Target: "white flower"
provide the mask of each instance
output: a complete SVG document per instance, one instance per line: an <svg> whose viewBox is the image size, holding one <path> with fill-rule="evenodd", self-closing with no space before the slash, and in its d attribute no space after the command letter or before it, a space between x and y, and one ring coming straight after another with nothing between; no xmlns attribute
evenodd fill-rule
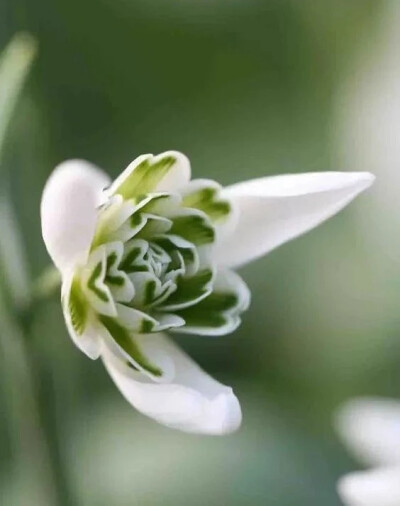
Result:
<svg viewBox="0 0 400 506"><path fill-rule="evenodd" d="M202 179L192 181L189 160L181 153L170 151L157 156L145 155L138 157L112 184L102 171L86 162L77 160L65 162L56 168L46 184L41 203L42 231L47 250L62 276L62 304L67 327L76 345L92 359L101 357L108 371L125 398L141 412L168 426L189 432L221 434L235 430L241 423L240 405L232 390L209 377L164 335L163 331L179 332L218 336L232 332L240 323L241 315L249 305L250 295L245 283L232 269L263 255L283 243L309 230L337 212L373 182L373 175L366 173L314 173L262 178L223 188L213 181Z"/></svg>
<svg viewBox="0 0 400 506"><path fill-rule="evenodd" d="M346 404L339 413L337 423L339 432L348 446L360 460L367 464L375 466L373 470L349 474L340 480L338 486L339 493L344 503L349 506L400 506L400 402L387 399L366 398L353 400Z"/></svg>

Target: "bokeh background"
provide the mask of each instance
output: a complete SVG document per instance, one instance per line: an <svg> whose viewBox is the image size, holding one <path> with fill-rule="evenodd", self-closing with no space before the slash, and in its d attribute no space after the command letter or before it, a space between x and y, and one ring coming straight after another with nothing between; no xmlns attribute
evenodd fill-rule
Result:
<svg viewBox="0 0 400 506"><path fill-rule="evenodd" d="M339 506L335 488L337 477L356 466L335 435L332 415L343 401L358 394L400 396L400 141L400 4L395 0L337 0L333 2L246 0L0 0L0 47L4 46L17 31L29 31L39 42L38 56L10 126L1 163L0 189L15 209L14 214L2 213L2 227L20 228L29 276L34 280L49 262L40 234L39 209L42 187L55 164L69 157L87 158L116 176L137 154L177 149L190 156L194 176L214 178L224 184L269 174L332 170L370 170L378 176L377 184L339 215L311 233L241 270L253 293L253 301L240 329L233 335L218 339L183 337L178 341L208 372L234 388L242 403L244 421L239 433L220 439L185 435L164 428L134 412L117 391L99 362L91 362L74 347L65 329L57 296L39 306L30 314L27 353L34 370L33 385L12 383L13 354L4 345L0 359L0 503L9 506L38 504L41 460L30 447L36 445L20 418L32 390L39 396L39 424L49 441L51 470L58 489L58 504L85 506L222 505ZM11 319L11 334L27 328L26 315L14 314L7 289L7 265L1 271L3 289L0 316L3 323Z"/></svg>

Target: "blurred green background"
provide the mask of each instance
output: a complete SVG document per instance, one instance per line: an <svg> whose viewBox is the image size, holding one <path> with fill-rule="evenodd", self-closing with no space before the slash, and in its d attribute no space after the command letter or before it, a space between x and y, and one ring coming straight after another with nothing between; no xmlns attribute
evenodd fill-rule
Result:
<svg viewBox="0 0 400 506"><path fill-rule="evenodd" d="M0 0L0 47L4 47L16 31L29 31L39 42L39 53L9 129L0 173L2 193L8 193L20 225L31 278L36 278L49 262L40 234L39 207L42 188L54 165L67 158L87 158L116 176L138 154L178 148L190 157L194 176L214 178L224 184L269 174L332 170L371 170L381 179L373 189L319 229L241 270L253 293L253 303L236 334L216 340L197 337L178 338L180 343L208 372L234 388L242 404L244 421L239 433L223 438L196 437L170 431L136 413L120 396L99 362L91 362L74 347L65 329L57 296L35 310L27 349L35 368L34 382L40 398L40 423L50 441L51 465L59 491L58 504L86 506L208 505L339 506L335 488L337 477L355 466L334 434L332 415L342 401L357 394L399 395L400 321L398 307L400 292L400 204L396 194L400 159L396 129L400 124L400 108L395 99L400 90L398 12L396 1L338 0L333 2L248 0ZM0 366L0 503L6 505L47 504L33 500L41 484L35 474L41 463L26 445L18 452L19 425L10 414L13 404L24 403L25 388L12 386L5 372L14 359L2 348ZM6 318L10 307L4 302L0 315ZM16 324L26 325L17 314Z"/></svg>

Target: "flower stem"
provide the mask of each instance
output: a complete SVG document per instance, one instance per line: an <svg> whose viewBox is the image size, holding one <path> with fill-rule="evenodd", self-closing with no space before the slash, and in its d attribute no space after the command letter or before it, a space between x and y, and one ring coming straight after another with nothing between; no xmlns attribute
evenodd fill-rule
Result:
<svg viewBox="0 0 400 506"><path fill-rule="evenodd" d="M50 449L40 419L40 412L35 379L23 333L9 312L1 293L0 295L0 345L2 360L1 371L5 378L5 390L8 406L7 412L10 417L10 423L11 449L15 456L16 468L16 478L23 480L17 493L29 493L29 504L45 504L51 506L59 504L59 499L56 487L57 480L54 475ZM26 498L18 498L17 503L25 503Z"/></svg>

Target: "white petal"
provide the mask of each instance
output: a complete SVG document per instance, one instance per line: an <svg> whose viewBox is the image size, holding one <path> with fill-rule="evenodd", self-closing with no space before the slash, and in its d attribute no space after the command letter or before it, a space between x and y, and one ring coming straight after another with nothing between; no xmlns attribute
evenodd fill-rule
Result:
<svg viewBox="0 0 400 506"><path fill-rule="evenodd" d="M191 175L191 171L189 159L182 153L175 151L168 151L155 156L151 154L141 155L134 160L129 165L118 177L112 184L107 193L110 195L121 193L127 199L142 194L158 192L178 192L188 184ZM162 160L169 157L174 158L174 162L169 168L166 173L162 172L157 175L153 167ZM142 164L147 161L151 164L152 168L139 176L137 171L142 169Z"/></svg>
<svg viewBox="0 0 400 506"><path fill-rule="evenodd" d="M338 490L340 496L345 505L350 506L400 506L400 467L396 468L383 468L367 472L354 473L346 476L339 481Z"/></svg>
<svg viewBox="0 0 400 506"><path fill-rule="evenodd" d="M187 432L203 434L220 435L232 432L238 428L241 422L241 411L239 403L231 388L221 384L209 376L171 341L162 334L140 336L140 344L144 352L150 359L156 354L163 354L173 361L175 373L170 382L154 383L148 378L134 371L109 350L105 349L103 355L104 364L115 383L129 403L144 414L167 426Z"/></svg>
<svg viewBox="0 0 400 506"><path fill-rule="evenodd" d="M110 183L106 174L96 167L84 161L78 160L70 160L61 164L55 169L46 183L42 197L41 208L42 233L46 247L53 261L59 270L63 271L86 256L90 246L95 229L97 217L97 207L100 203L102 190Z"/></svg>
<svg viewBox="0 0 400 506"><path fill-rule="evenodd" d="M369 464L384 465L400 464L400 402L387 399L373 398L351 400L340 410L337 417L337 428L346 443L359 459Z"/></svg>
<svg viewBox="0 0 400 506"><path fill-rule="evenodd" d="M87 319L84 331L79 336L76 332L72 323L71 316L66 300L69 295L74 274L71 272L64 276L62 287L62 298L63 302L62 307L67 328L71 338L77 347L90 358L94 360L100 357L101 349L101 342L99 325L97 319L93 313L89 313Z"/></svg>
<svg viewBox="0 0 400 506"><path fill-rule="evenodd" d="M176 158L176 162L173 168L159 183L155 189L159 192L178 192L186 186L190 180L191 174L191 168L189 159L184 154L177 151L171 151L173 150L163 153L154 157L154 161L169 156Z"/></svg>
<svg viewBox="0 0 400 506"><path fill-rule="evenodd" d="M238 222L232 233L218 244L216 250L216 259L220 265L239 266L263 255L282 244L308 231L340 210L362 191L372 184L374 176L368 173L351 173L327 172L276 176L257 179L244 182L225 188L221 193L221 197L229 199L238 209Z"/></svg>
<svg viewBox="0 0 400 506"><path fill-rule="evenodd" d="M102 341L102 356L104 362L104 357L110 356L117 366L127 370L127 374L145 378L154 383L168 383L174 376L175 372L175 368L173 360L161 350L150 343L148 346L144 345L138 334L130 333L129 339L134 345L134 352L123 343L119 344L104 326L101 331ZM136 322L131 322L132 326Z"/></svg>

